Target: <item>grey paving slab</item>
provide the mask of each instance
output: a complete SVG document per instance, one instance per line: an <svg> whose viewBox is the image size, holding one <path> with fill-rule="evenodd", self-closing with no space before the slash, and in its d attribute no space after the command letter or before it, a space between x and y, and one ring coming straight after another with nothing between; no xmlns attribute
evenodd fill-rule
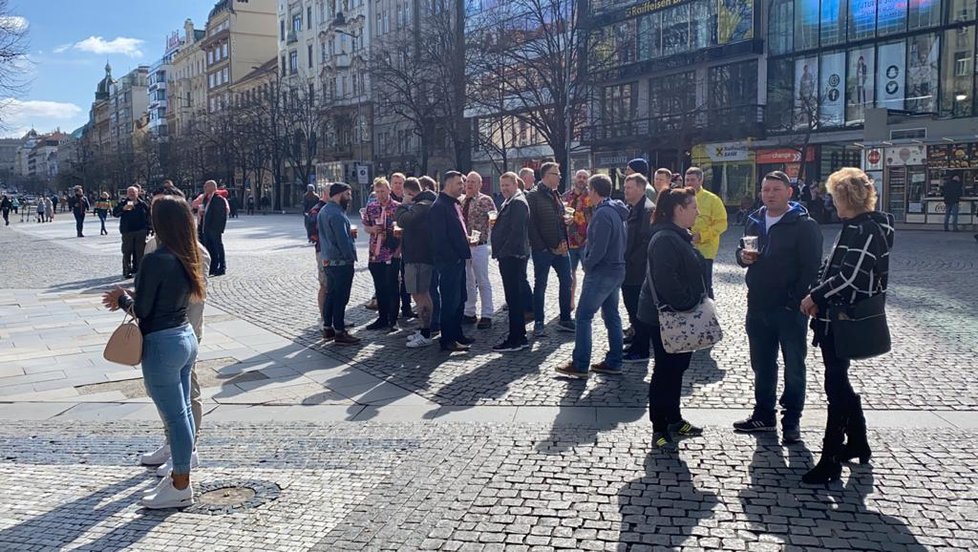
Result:
<svg viewBox="0 0 978 552"><path fill-rule="evenodd" d="M80 403L61 413L58 417L67 420L89 421L100 420L116 420L141 409L142 405L134 404L106 403Z"/></svg>
<svg viewBox="0 0 978 552"><path fill-rule="evenodd" d="M0 419L7 420L40 420L54 417L73 407L73 403L49 403L19 402L17 403L0 403Z"/></svg>

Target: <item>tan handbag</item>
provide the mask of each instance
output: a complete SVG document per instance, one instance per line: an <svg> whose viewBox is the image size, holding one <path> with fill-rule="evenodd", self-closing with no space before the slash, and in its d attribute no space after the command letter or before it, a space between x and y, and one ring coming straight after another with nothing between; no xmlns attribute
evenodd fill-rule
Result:
<svg viewBox="0 0 978 552"><path fill-rule="evenodd" d="M107 361L130 366L135 366L141 362L143 337L134 317L127 312L121 325L111 335L104 349L103 356Z"/></svg>

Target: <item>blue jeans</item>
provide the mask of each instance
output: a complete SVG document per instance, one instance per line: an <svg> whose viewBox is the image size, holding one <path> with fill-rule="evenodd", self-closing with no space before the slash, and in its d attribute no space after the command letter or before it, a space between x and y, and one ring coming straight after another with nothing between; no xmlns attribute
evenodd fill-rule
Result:
<svg viewBox="0 0 978 552"><path fill-rule="evenodd" d="M434 268L438 274L441 297L440 320L441 331L440 342L443 347L459 341L463 336L461 324L464 313L464 305L466 298L466 290L465 261L461 260L451 263L435 263Z"/></svg>
<svg viewBox="0 0 978 552"><path fill-rule="evenodd" d="M190 324L153 332L144 337L143 346L142 369L145 385L157 408L161 412L168 431L173 461L173 473L190 474L191 455L195 445L194 440L195 431L191 405L191 373L198 351L198 342Z"/></svg>
<svg viewBox="0 0 978 552"><path fill-rule="evenodd" d="M953 221L953 228L956 232L958 228L959 208L960 204L956 202L952 204L945 204L946 207L943 225L946 232L949 228L949 222Z"/></svg>
<svg viewBox="0 0 978 552"><path fill-rule="evenodd" d="M780 349L785 365L785 380L784 391L778 402L783 410L782 424L787 427L798 426L804 405L806 386L805 356L807 352L807 317L795 309L780 307L763 309L749 307L746 319L746 330L749 342L751 363L755 376L755 398L754 417L769 422L775 422L775 405L778 371L777 357Z"/></svg>
<svg viewBox="0 0 978 552"><path fill-rule="evenodd" d="M577 272L579 267L581 263L581 256L583 252L583 248L570 248L568 251L568 255L571 267L571 273L574 274Z"/></svg>
<svg viewBox="0 0 978 552"><path fill-rule="evenodd" d="M552 267L557 274L559 289L559 299L560 321L571 321L571 311L570 307L571 299L571 278L569 257L565 255L556 255L547 250L532 252L535 279L533 293L534 318L536 326L542 326L545 322L544 306L549 273Z"/></svg>
<svg viewBox="0 0 978 552"><path fill-rule="evenodd" d="M619 310L619 300L620 288L624 280L624 272L619 275L601 274L585 274L576 312L576 330L575 345L572 357L575 369L585 372L589 370L592 350L592 338L591 333L593 317L600 307L603 320L608 333L609 349L604 361L612 368L621 368L623 358L623 330Z"/></svg>

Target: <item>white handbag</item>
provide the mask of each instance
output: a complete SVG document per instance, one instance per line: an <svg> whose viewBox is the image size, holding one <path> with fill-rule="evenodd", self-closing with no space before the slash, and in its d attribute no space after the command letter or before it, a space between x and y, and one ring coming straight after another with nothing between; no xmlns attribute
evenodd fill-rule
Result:
<svg viewBox="0 0 978 552"><path fill-rule="evenodd" d="M704 296L698 305L689 311L676 311L666 306L657 306L660 330L663 347L668 353L676 354L696 351L710 347L723 339L722 329L717 318L715 303L711 298Z"/></svg>

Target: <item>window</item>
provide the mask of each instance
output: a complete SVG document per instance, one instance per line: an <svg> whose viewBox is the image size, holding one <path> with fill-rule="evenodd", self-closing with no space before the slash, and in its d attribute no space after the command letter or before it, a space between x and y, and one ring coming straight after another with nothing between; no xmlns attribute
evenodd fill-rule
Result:
<svg viewBox="0 0 978 552"><path fill-rule="evenodd" d="M820 12L818 0L797 0L795 7L795 50L806 50L818 47L819 35L819 24Z"/></svg>
<svg viewBox="0 0 978 552"><path fill-rule="evenodd" d="M695 72L689 71L675 75L671 75L661 78L652 78L649 82L649 115L653 118L658 118L687 113L695 110L696 96Z"/></svg>
<svg viewBox="0 0 978 552"><path fill-rule="evenodd" d="M280 60L281 72L282 76L286 76L286 59L284 55L283 55Z"/></svg>
<svg viewBox="0 0 978 552"><path fill-rule="evenodd" d="M876 0L848 0L848 33L850 41L870 38L875 35L876 23L876 10L877 4Z"/></svg>
<svg viewBox="0 0 978 552"><path fill-rule="evenodd" d="M821 5L820 23L821 27L820 33L821 43L823 46L841 43L845 39L846 27L846 2L838 0L822 0Z"/></svg>
<svg viewBox="0 0 978 552"><path fill-rule="evenodd" d="M878 33L880 36L902 32L906 30L908 0L879 0L877 3Z"/></svg>
<svg viewBox="0 0 978 552"><path fill-rule="evenodd" d="M280 23L280 41L284 41L286 37L285 30L285 20L281 18Z"/></svg>
<svg viewBox="0 0 978 552"><path fill-rule="evenodd" d="M314 49L312 44L308 44L310 45L307 45L307 51L308 67L311 68L313 67L314 59Z"/></svg>
<svg viewBox="0 0 978 552"><path fill-rule="evenodd" d="M709 79L708 102L711 109L722 109L734 106L752 105L757 103L758 66L756 60L742 63L712 67L709 71Z"/></svg>
<svg viewBox="0 0 978 552"><path fill-rule="evenodd" d="M308 87L308 94L307 99L310 103L314 101L316 97L314 84L309 82Z"/></svg>
<svg viewBox="0 0 978 552"><path fill-rule="evenodd" d="M975 60L974 56L975 38L975 25L962 28L945 30L944 38L941 73L941 103L940 108L941 114L959 117L971 116L974 102Z"/></svg>
<svg viewBox="0 0 978 552"><path fill-rule="evenodd" d="M791 52L793 47L793 0L775 0L772 4L768 23L769 35L768 39L770 54L782 54Z"/></svg>
<svg viewBox="0 0 978 552"><path fill-rule="evenodd" d="M223 77L223 83L227 83L230 82L229 74L230 70L230 68L229 67L225 67L222 71Z"/></svg>
<svg viewBox="0 0 978 552"><path fill-rule="evenodd" d="M295 49L289 52L289 74L296 74L298 70L298 53Z"/></svg>
<svg viewBox="0 0 978 552"><path fill-rule="evenodd" d="M207 61L208 65L214 64L213 63L214 59L213 58L213 53L215 53L211 50L208 50L207 55Z"/></svg>
<svg viewBox="0 0 978 552"><path fill-rule="evenodd" d="M663 26L662 32L663 56L673 55L685 52L689 50L690 40L690 28L689 24L690 12L690 7L688 4L674 7L664 11L662 20Z"/></svg>
<svg viewBox="0 0 978 552"><path fill-rule="evenodd" d="M976 16L976 3L972 0L949 0L948 11L948 18L949 22L973 21Z"/></svg>
<svg viewBox="0 0 978 552"><path fill-rule="evenodd" d="M222 46L221 48L222 52L222 58L225 58L229 57L228 50L228 44L226 41Z"/></svg>
<svg viewBox="0 0 978 552"><path fill-rule="evenodd" d="M634 93L635 83L622 84L603 87L601 99L602 122L606 124L614 124L633 120L635 116L637 98ZM525 135L525 129L522 125L521 120L521 137Z"/></svg>
<svg viewBox="0 0 978 552"><path fill-rule="evenodd" d="M312 28L312 8L310 5L308 8L307 6L306 17L306 29L309 30Z"/></svg>
<svg viewBox="0 0 978 552"><path fill-rule="evenodd" d="M292 31L297 34L302 31L302 17L301 13L297 13L293 15L292 24Z"/></svg>
<svg viewBox="0 0 978 552"><path fill-rule="evenodd" d="M941 0L916 0L909 3L909 7L908 26L911 30L929 28L939 25L941 21Z"/></svg>

